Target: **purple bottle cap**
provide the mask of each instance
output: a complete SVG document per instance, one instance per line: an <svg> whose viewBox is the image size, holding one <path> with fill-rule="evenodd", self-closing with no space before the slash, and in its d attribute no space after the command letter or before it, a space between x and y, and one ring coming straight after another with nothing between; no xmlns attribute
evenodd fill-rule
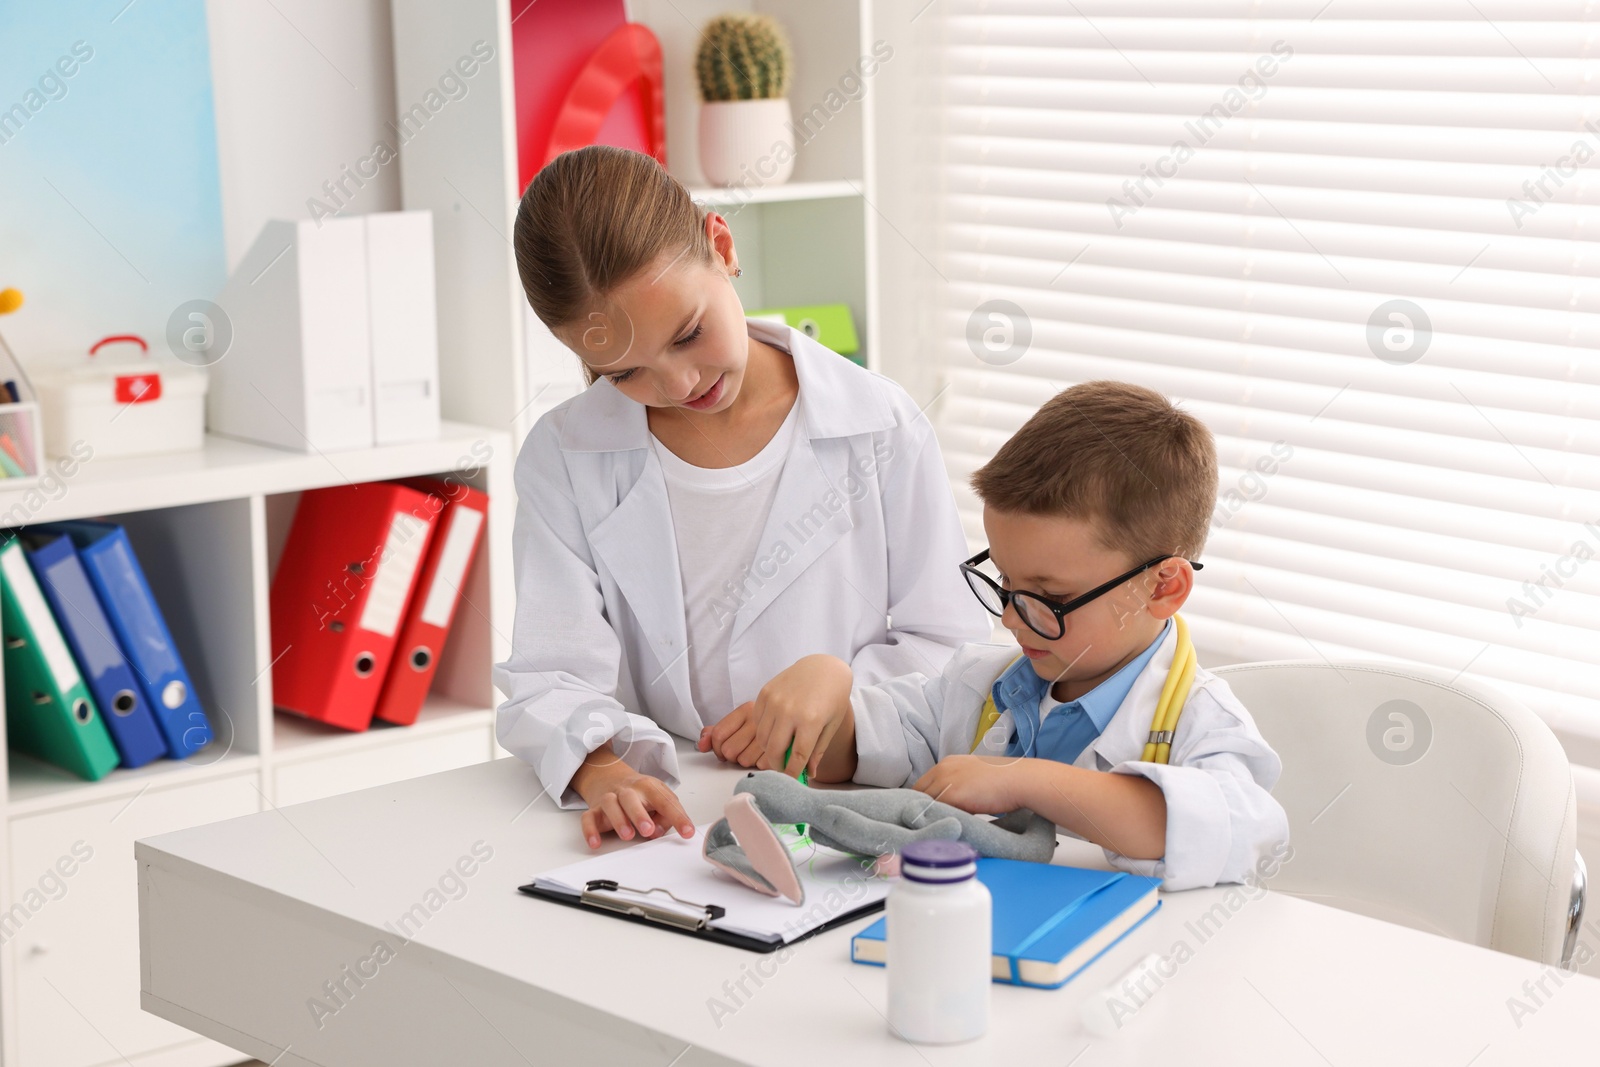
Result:
<svg viewBox="0 0 1600 1067"><path fill-rule="evenodd" d="M939 839L913 842L904 847L900 853L902 877L918 882L937 883L960 881L974 876L978 853L970 845L957 841Z"/></svg>

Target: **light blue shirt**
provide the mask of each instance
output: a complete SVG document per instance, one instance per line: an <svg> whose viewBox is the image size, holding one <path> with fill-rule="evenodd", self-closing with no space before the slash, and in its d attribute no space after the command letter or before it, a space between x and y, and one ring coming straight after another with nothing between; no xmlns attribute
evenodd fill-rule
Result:
<svg viewBox="0 0 1600 1067"><path fill-rule="evenodd" d="M1071 765L1088 745L1098 737L1126 699L1136 681L1166 637L1173 624L1169 619L1162 631L1144 651L1110 677L1078 699L1058 706L1040 724L1040 705L1053 683L1037 674L1026 657L1018 661L1001 674L990 691L998 711L1011 711L1014 729L1006 750L1009 757L1047 758Z"/></svg>

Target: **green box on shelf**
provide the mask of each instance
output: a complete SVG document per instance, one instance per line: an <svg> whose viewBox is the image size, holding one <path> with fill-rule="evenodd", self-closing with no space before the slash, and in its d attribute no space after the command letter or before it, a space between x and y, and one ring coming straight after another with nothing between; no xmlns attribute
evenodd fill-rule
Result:
<svg viewBox="0 0 1600 1067"><path fill-rule="evenodd" d="M859 365L865 366L848 304L827 304L766 309L746 312L748 317L782 321Z"/></svg>

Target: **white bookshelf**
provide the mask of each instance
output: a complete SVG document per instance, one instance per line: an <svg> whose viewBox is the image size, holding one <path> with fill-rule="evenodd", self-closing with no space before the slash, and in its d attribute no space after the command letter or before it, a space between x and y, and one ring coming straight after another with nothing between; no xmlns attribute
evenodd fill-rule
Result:
<svg viewBox="0 0 1600 1067"><path fill-rule="evenodd" d="M510 242L519 193L514 133L511 0L391 0L396 104L404 111L480 39L493 45L498 59L401 151L402 206L434 211L443 415L447 420L437 441L321 455L288 453L214 436L197 453L124 460L92 459L66 481L64 491L27 502L28 522L103 515L125 523L217 730L217 741L185 762L161 761L90 784L0 747L0 924L0 1062L6 1067L214 1067L239 1061L239 1054L139 1010L140 973L133 840L276 807L293 824L294 803L496 756L490 665L508 656L513 606L510 535L515 502L511 474L516 449L538 415L582 386L575 361L526 310ZM900 380L925 400L934 394L913 345L918 292L934 292L932 267L920 239L928 180L910 147L911 128L880 116L922 92L909 27L926 0L636 0L628 14L657 33L665 52L669 169L703 202L730 216L745 274L735 283L746 308L839 302L850 304L868 365ZM490 498L489 524L428 701L416 725L350 734L272 711L267 595L297 494L320 486L456 471L463 463ZM707 188L698 166L692 57L700 26L718 12L743 8L773 13L790 33L797 60L790 102L797 116L820 100L879 38L894 42L898 54L798 153L793 179L782 186L748 191ZM63 882L65 892L32 912L14 910L80 840L94 855ZM25 493L0 491L0 514L25 501Z"/></svg>
<svg viewBox="0 0 1600 1067"><path fill-rule="evenodd" d="M913 20L926 0L630 0L627 17L648 26L661 41L664 57L668 169L701 201L729 215L744 274L734 284L746 309L842 302L850 307L868 367L894 376L924 400L933 397L932 369L918 359L913 338L918 292L931 292L936 275L925 253L927 174L919 175L906 124L880 121L883 100L903 107L921 87L911 44ZM450 105L449 121L432 123L402 148L402 197L406 207L434 211L441 292L441 346L496 354L483 372L514 388L497 394L467 380L442 385L447 402L456 388L463 396L463 418L510 427L519 441L539 415L584 387L575 358L532 316L520 289L511 242L520 191L514 125L511 0L392 0L397 100L420 100L449 65L479 40L492 44L498 61L477 78L472 94ZM866 80L864 92L841 108L798 151L792 180L781 186L749 190L709 188L700 169L696 142L699 100L692 58L704 22L728 10L755 10L777 17L790 35L796 62L789 100L796 119L824 98L879 40L899 41L897 55Z"/></svg>
<svg viewBox="0 0 1600 1067"><path fill-rule="evenodd" d="M688 191L693 199L719 210L735 209L751 204L847 198L859 198L860 194L857 184L847 180L830 181L789 182L779 186L744 189L719 187L690 187Z"/></svg>
<svg viewBox="0 0 1600 1067"><path fill-rule="evenodd" d="M124 523L217 734L211 745L184 761L162 760L91 782L0 746L0 816L7 830L0 842L0 910L6 935L0 949L0 1034L6 1067L80 1067L127 1062L142 1067L198 1067L236 1063L240 1054L141 1011L137 886L131 843L138 838L276 807L292 822L294 803L490 759L495 753L491 665L508 654L512 607L509 578L513 443L507 432L447 421L438 440L323 455L290 453L212 435L199 452L121 460L89 459L52 498L30 498L27 490L0 491L0 515L22 506L31 523L94 516ZM268 594L273 568L300 492L317 487L418 475L455 475L489 493L489 520L429 697L417 724L351 733L272 710ZM57 866L79 842L94 854L64 878ZM65 892L29 896L55 870Z"/></svg>

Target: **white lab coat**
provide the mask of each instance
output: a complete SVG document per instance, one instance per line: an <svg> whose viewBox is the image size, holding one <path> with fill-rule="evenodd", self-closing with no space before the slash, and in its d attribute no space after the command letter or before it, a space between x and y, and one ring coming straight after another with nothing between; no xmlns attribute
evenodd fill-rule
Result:
<svg viewBox="0 0 1600 1067"><path fill-rule="evenodd" d="M561 808L584 806L569 780L588 752L608 743L630 766L676 785L679 779L672 734L692 738L733 709L693 707L679 559L663 473L651 444L645 409L603 379L538 420L514 467L518 499L513 543L517 598L511 656L495 667L494 682L507 698L497 712L497 738L506 749L533 766ZM734 704L755 698L763 684L805 654L828 653L850 662L859 679L872 682L916 671L938 674L958 646L989 633L988 619L957 571L967 552L943 462L928 420L901 387L848 361L791 327L747 319L749 334L792 353L799 382L803 414L731 626L728 667Z"/></svg>
<svg viewBox="0 0 1600 1067"><path fill-rule="evenodd" d="M1166 765L1141 760L1142 752L1178 640L1173 627L1101 734L1079 754L1074 766L1145 777L1162 789L1167 806L1166 855L1160 860L1134 860L1105 849L1106 860L1117 869L1163 878L1163 889L1176 890L1246 881L1275 845L1288 840L1287 816L1270 792L1281 772L1281 762L1223 679L1197 668ZM940 676L913 675L853 690L858 756L857 783L882 786L910 786L947 754L1004 755L1012 732L1012 714L1005 710L974 751L973 737L983 705L995 680L1020 655L1014 645L974 644L960 649Z"/></svg>

